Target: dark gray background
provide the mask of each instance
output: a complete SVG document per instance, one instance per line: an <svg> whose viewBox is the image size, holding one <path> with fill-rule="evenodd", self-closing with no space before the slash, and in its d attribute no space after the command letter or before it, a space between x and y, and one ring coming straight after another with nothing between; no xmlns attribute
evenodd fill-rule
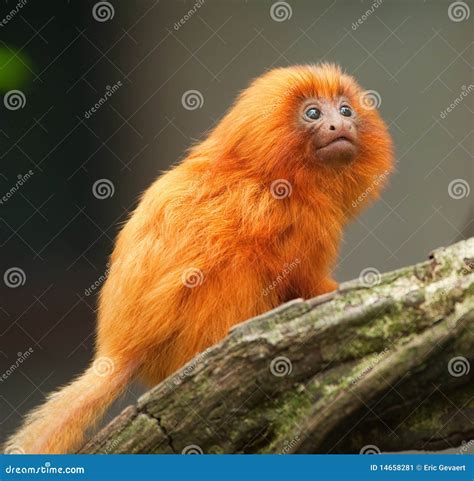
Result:
<svg viewBox="0 0 474 481"><path fill-rule="evenodd" d="M71 379L85 367L92 355L96 295L86 296L84 291L102 275L118 228L135 205L138 196L160 172L179 160L193 141L200 138L223 114L237 94L253 78L271 67L325 60L338 63L348 72L354 74L365 88L377 90L382 100L381 112L389 125L396 145L397 169L382 199L347 229L336 278L341 281L355 278L366 266L385 271L424 259L431 249L473 235L472 195L456 200L448 194L448 184L458 178L472 186L472 118L474 94L470 94L444 119L440 115L472 82L472 2L466 2L471 11L471 18L455 23L448 16L449 1L384 1L358 28L351 27L373 3L353 0L290 0L292 17L279 23L270 17L271 1L208 0L177 31L173 26L193 5L194 1L112 1L115 17L101 24L92 17L93 2L30 1L0 31L0 48L16 50L26 58L29 80L18 86L28 99L23 110L9 111L0 102L0 193L8 192L21 175L31 169L35 174L0 210L0 374L16 361L18 354L32 348L34 353L0 387L0 442L20 423L21 415L40 402L46 393ZM25 285L12 290L2 282L5 270L17 266L26 273ZM180 97L188 90L200 90L205 102L197 111L184 110ZM114 183L115 194L101 201L92 195L92 184L103 177ZM117 80L123 85L89 120L84 115ZM113 413L135 399L138 387L116 404ZM16 2L1 2L0 19L14 7Z"/></svg>

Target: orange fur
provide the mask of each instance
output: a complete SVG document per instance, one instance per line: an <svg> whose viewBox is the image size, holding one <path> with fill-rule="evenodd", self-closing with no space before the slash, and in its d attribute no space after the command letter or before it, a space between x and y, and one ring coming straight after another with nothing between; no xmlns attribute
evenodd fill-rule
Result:
<svg viewBox="0 0 474 481"><path fill-rule="evenodd" d="M311 297L338 287L331 277L344 224L369 200L375 198L384 182L373 181L392 170L392 146L386 127L376 111L363 109L360 104L361 89L352 77L344 74L335 65L323 65L276 69L255 80L239 97L233 107L203 142L195 146L184 161L156 181L145 193L138 207L119 235L112 257L109 277L101 292L98 322L97 357L105 356L115 362L115 370L107 380L116 386L115 395L134 374L152 384L159 382L201 351L222 339L232 325L270 309L294 297ZM98 390L85 389L85 394L75 399L79 384L74 383L28 417L24 426L9 442L8 447L16 445L28 452L54 453L71 451L81 442L83 433L114 396L106 395L100 378L89 369L88 385L99 384ZM308 146L307 138L300 132L296 113L303 98L314 97L332 99L340 95L347 97L358 114L360 149L356 159L347 165L334 166L320 162ZM276 179L285 179L292 187L291 197L276 199L269 188ZM186 287L181 276L191 267L203 274L202 283L193 288ZM284 276L280 275L284 266L296 260L299 264ZM352 203L365 191L369 195L354 208ZM39 436L45 425L49 426L47 435Z"/></svg>

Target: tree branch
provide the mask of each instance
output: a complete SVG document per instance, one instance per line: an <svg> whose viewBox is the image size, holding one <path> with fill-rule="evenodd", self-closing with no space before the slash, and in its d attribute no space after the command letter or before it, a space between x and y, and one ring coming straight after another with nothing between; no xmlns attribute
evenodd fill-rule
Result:
<svg viewBox="0 0 474 481"><path fill-rule="evenodd" d="M202 353L175 374L141 397L136 406L129 407L81 449L82 453L179 453L183 452L226 453L353 453L370 451L435 450L458 446L474 437L474 369L470 369L474 356L474 237L430 254L428 261L392 272L344 283L337 292L307 300L294 300L270 312L236 326L222 342Z"/></svg>

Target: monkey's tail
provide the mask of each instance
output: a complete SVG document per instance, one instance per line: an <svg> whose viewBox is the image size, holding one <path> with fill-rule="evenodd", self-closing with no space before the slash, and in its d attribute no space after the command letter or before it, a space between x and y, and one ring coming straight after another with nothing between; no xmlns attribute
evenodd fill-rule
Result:
<svg viewBox="0 0 474 481"><path fill-rule="evenodd" d="M21 429L9 439L5 446L5 453L52 454L62 454L72 452L79 447L84 438L85 431L95 423L109 405L122 391L130 381L134 374L134 369L130 367L119 366L109 357L98 357L86 371L70 384L48 396L46 403L32 411L27 417Z"/></svg>

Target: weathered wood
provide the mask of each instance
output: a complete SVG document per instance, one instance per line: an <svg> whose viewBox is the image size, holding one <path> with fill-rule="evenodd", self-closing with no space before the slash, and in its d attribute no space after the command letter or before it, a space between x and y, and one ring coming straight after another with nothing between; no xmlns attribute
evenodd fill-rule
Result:
<svg viewBox="0 0 474 481"><path fill-rule="evenodd" d="M82 448L82 453L173 453L190 452L223 453L353 453L370 451L435 450L458 446L474 438L474 370L470 367L474 359L474 238L432 252L428 261L392 272L342 284L337 292L309 300L295 300L259 317L236 326L222 342L202 353L178 372L141 397L136 405L127 409Z"/></svg>

